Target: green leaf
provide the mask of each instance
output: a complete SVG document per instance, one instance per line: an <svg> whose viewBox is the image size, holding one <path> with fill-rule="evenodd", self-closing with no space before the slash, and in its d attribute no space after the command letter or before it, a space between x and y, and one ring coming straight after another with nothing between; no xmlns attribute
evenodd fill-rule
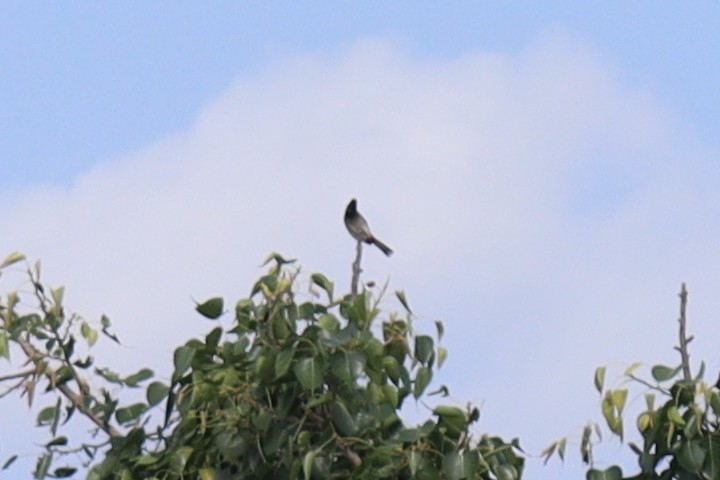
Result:
<svg viewBox="0 0 720 480"><path fill-rule="evenodd" d="M667 418L673 423L678 426L684 426L686 422L685 421L682 416L679 412L676 406L671 406L667 411Z"/></svg>
<svg viewBox="0 0 720 480"><path fill-rule="evenodd" d="M142 465L144 466L156 464L160 459L161 458L157 455L151 455L147 454L149 455L144 455L138 458L135 463L138 465Z"/></svg>
<svg viewBox="0 0 720 480"><path fill-rule="evenodd" d="M319 273L315 273L311 275L311 281L320 287L325 290L328 296L328 300L332 302L333 296L333 291L334 287L333 283L326 278L323 274Z"/></svg>
<svg viewBox="0 0 720 480"><path fill-rule="evenodd" d="M58 413L58 409L55 405L50 407L47 407L41 410L38 415L36 420L38 426L48 425L52 423Z"/></svg>
<svg viewBox="0 0 720 480"><path fill-rule="evenodd" d="M442 366L447 358L448 354L448 352L446 348L442 347L438 347L437 351L437 355L438 359L437 366L438 368L442 367Z"/></svg>
<svg viewBox="0 0 720 480"><path fill-rule="evenodd" d="M117 336L109 331L111 324L109 319L104 313L101 317L102 331L102 333L115 342L119 344L120 344L120 342Z"/></svg>
<svg viewBox="0 0 720 480"><path fill-rule="evenodd" d="M433 357L434 353L434 342L432 338L428 336L424 335L420 335L415 338L415 352L414 350L415 357L418 361L425 365L427 365Z"/></svg>
<svg viewBox="0 0 720 480"><path fill-rule="evenodd" d="M18 455L13 455L3 464L2 469L3 470L7 469L18 457Z"/></svg>
<svg viewBox="0 0 720 480"><path fill-rule="evenodd" d="M64 292L65 290L63 285L59 287L51 290L51 295L56 306L61 307L64 296Z"/></svg>
<svg viewBox="0 0 720 480"><path fill-rule="evenodd" d="M589 470L586 476L586 480L622 480L622 471L618 466L612 466L605 470L601 470L593 469Z"/></svg>
<svg viewBox="0 0 720 480"><path fill-rule="evenodd" d="M13 252L4 259L2 263L0 263L0 269L4 268L11 265L21 261L25 260L25 255L19 252Z"/></svg>
<svg viewBox="0 0 720 480"><path fill-rule="evenodd" d="M178 449L170 456L170 469L177 473L182 473L184 470L188 460L192 454L194 450L192 447L185 446Z"/></svg>
<svg viewBox="0 0 720 480"><path fill-rule="evenodd" d="M652 366L651 373L653 377L657 382L661 382L669 380L676 376L680 372L683 367L679 366L674 369L666 366L660 365Z"/></svg>
<svg viewBox="0 0 720 480"><path fill-rule="evenodd" d="M310 302L306 302L299 305L298 310L298 318L301 319L309 319L307 320L313 319L316 312L315 306L316 305Z"/></svg>
<svg viewBox="0 0 720 480"><path fill-rule="evenodd" d="M66 478L70 477L75 474L77 470L76 468L70 467L62 467L55 469L53 472L53 476L56 478Z"/></svg>
<svg viewBox="0 0 720 480"><path fill-rule="evenodd" d="M444 397L446 397L450 395L449 388L445 385L440 385L437 389L433 391L428 393L428 395L440 395Z"/></svg>
<svg viewBox="0 0 720 480"><path fill-rule="evenodd" d="M436 407L432 410L434 414L440 416L440 421L458 432L462 431L465 427L467 422L467 417L465 412L459 408L455 407L441 405Z"/></svg>
<svg viewBox="0 0 720 480"><path fill-rule="evenodd" d="M708 435L707 439L708 443L707 446L707 450L709 457L704 471L707 478L719 478L720 474L720 439L717 433Z"/></svg>
<svg viewBox="0 0 720 480"><path fill-rule="evenodd" d="M81 325L81 334L86 341L88 346L92 347L96 343L98 336L97 331L90 327L87 322L83 321Z"/></svg>
<svg viewBox="0 0 720 480"><path fill-rule="evenodd" d="M438 337L438 341L440 341L444 335L444 326L442 321L438 320L434 321L436 328Z"/></svg>
<svg viewBox="0 0 720 480"><path fill-rule="evenodd" d="M68 441L67 437L63 436L58 436L53 439L44 446L48 448L55 446L62 446L67 445Z"/></svg>
<svg viewBox="0 0 720 480"><path fill-rule="evenodd" d="M653 393L649 392L644 395L645 397L647 410L649 411L653 411L654 407L655 396Z"/></svg>
<svg viewBox="0 0 720 480"><path fill-rule="evenodd" d="M208 348L212 349L216 349L222 336L223 330L221 327L216 327L207 335L205 343L208 347Z"/></svg>
<svg viewBox="0 0 720 480"><path fill-rule="evenodd" d="M200 480L215 480L216 478L216 472L214 468L204 467L206 468L200 468L198 471L198 475L199 473Z"/></svg>
<svg viewBox="0 0 720 480"><path fill-rule="evenodd" d="M272 382L275 378L275 370L277 350L270 348L265 348L257 358L255 364L255 371L257 376L263 383L268 384Z"/></svg>
<svg viewBox="0 0 720 480"><path fill-rule="evenodd" d="M122 380L120 376L116 373L106 368L95 368L95 372L106 380L111 383L118 384L122 384Z"/></svg>
<svg viewBox="0 0 720 480"><path fill-rule="evenodd" d="M156 381L150 384L147 389L146 396L149 406L153 406L159 404L162 400L166 398L169 392L169 387L161 382Z"/></svg>
<svg viewBox="0 0 720 480"><path fill-rule="evenodd" d="M313 390L320 387L324 383L325 364L321 357L307 357L298 360L295 364L294 368L294 372L297 378L303 387L309 390Z"/></svg>
<svg viewBox="0 0 720 480"><path fill-rule="evenodd" d="M382 392L385 399L390 406L394 408L399 408L399 394L397 389L392 385L388 384L381 387Z"/></svg>
<svg viewBox="0 0 720 480"><path fill-rule="evenodd" d="M286 264L291 264L295 262L295 259L285 259L283 256L276 252L271 252L264 262L263 262L262 266L266 265L272 261L276 262L279 267Z"/></svg>
<svg viewBox="0 0 720 480"><path fill-rule="evenodd" d="M215 297L208 300L201 304L196 304L196 311L207 318L212 320L219 318L223 314L224 302L222 297Z"/></svg>
<svg viewBox="0 0 720 480"><path fill-rule="evenodd" d="M421 367L418 371L415 380L413 395L417 399L421 396L430 382L432 378L432 370L427 367Z"/></svg>
<svg viewBox="0 0 720 480"><path fill-rule="evenodd" d="M588 423L583 429L581 440L581 444L580 448L582 461L586 464L590 462L591 446L591 438L592 428Z"/></svg>
<svg viewBox="0 0 720 480"><path fill-rule="evenodd" d="M319 316L318 320L318 324L322 329L334 332L338 330L340 325L338 319L334 315L329 313L326 313Z"/></svg>
<svg viewBox="0 0 720 480"><path fill-rule="evenodd" d="M634 362L625 369L624 374L624 375L628 376L633 375L635 371L643 365L642 362Z"/></svg>
<svg viewBox="0 0 720 480"><path fill-rule="evenodd" d="M150 369L145 368L138 371L138 372L123 379L123 382L130 387L136 387L140 383L154 376L154 372Z"/></svg>
<svg viewBox="0 0 720 480"><path fill-rule="evenodd" d="M397 384L401 375L401 366L395 357L389 356L385 356L382 360L382 365L385 371L392 381Z"/></svg>
<svg viewBox="0 0 720 480"><path fill-rule="evenodd" d="M699 474L705 462L705 457L707 453L700 440L684 440L677 455L678 463L684 468L696 474Z"/></svg>
<svg viewBox="0 0 720 480"><path fill-rule="evenodd" d="M560 458L560 459L564 461L565 457L567 438L562 438L558 443L558 454Z"/></svg>
<svg viewBox="0 0 720 480"><path fill-rule="evenodd" d="M0 357L3 357L10 361L10 354L7 335L3 332L0 332Z"/></svg>
<svg viewBox="0 0 720 480"><path fill-rule="evenodd" d="M313 450L305 454L303 461L303 465L304 479L306 480L310 480L312 475L312 468L314 459L318 452L318 450Z"/></svg>
<svg viewBox="0 0 720 480"><path fill-rule="evenodd" d="M117 409L115 413L116 418L119 423L124 424L135 420L143 414L147 410L148 406L143 403L137 403L130 406L122 408Z"/></svg>
<svg viewBox="0 0 720 480"><path fill-rule="evenodd" d="M34 474L34 478L43 479L47 476L52 460L52 453L46 453L39 456L38 460Z"/></svg>
<svg viewBox="0 0 720 480"><path fill-rule="evenodd" d="M422 463L423 457L422 452L417 449L413 448L408 453L408 463L410 467L410 470L412 478L416 478L418 472Z"/></svg>
<svg viewBox="0 0 720 480"><path fill-rule="evenodd" d="M518 480L519 476L517 471L512 465L502 464L497 467L496 475L498 480Z"/></svg>
<svg viewBox="0 0 720 480"><path fill-rule="evenodd" d="M558 446L558 442L556 441L547 446L545 449L543 449L539 456L544 458L543 463L545 466L554 453Z"/></svg>
<svg viewBox="0 0 720 480"><path fill-rule="evenodd" d="M626 403L627 396L628 392L627 389L619 389L611 392L611 398L613 405L618 412L618 414L622 412Z"/></svg>
<svg viewBox="0 0 720 480"><path fill-rule="evenodd" d="M606 370L606 367L602 366L603 367L599 367L595 370L594 381L595 386L599 393L602 393L604 386L604 382Z"/></svg>
<svg viewBox="0 0 720 480"><path fill-rule="evenodd" d="M451 407L447 405L439 405L433 409L433 413L441 417L456 417L465 418L465 412L461 409L457 407Z"/></svg>
<svg viewBox="0 0 720 480"><path fill-rule="evenodd" d="M61 405L62 405L60 397L58 397L56 402L55 409L55 413L52 422L50 426L50 432L52 436L56 435L57 429L60 421L61 413Z"/></svg>
<svg viewBox="0 0 720 480"><path fill-rule="evenodd" d="M331 417L334 425L341 434L345 436L352 436L356 434L358 430L357 424L349 412L344 404L339 401L335 401L329 405Z"/></svg>
<svg viewBox="0 0 720 480"><path fill-rule="evenodd" d="M395 293L398 299L406 310L407 312L412 314L412 312L409 306L409 304L406 298L405 292L401 290L397 290Z"/></svg>
<svg viewBox="0 0 720 480"><path fill-rule="evenodd" d="M353 384L359 376L363 374L366 362L366 358L363 352L359 351L353 351L349 352L341 351L337 351L331 358L331 371L340 379L349 384Z"/></svg>
<svg viewBox="0 0 720 480"><path fill-rule="evenodd" d="M295 347L287 348L280 351L277 355L275 361L275 377L279 378L283 376L288 372L294 358L295 352Z"/></svg>
<svg viewBox="0 0 720 480"><path fill-rule="evenodd" d="M640 432L643 433L652 425L652 415L646 412L640 414L637 421L637 427Z"/></svg>
<svg viewBox="0 0 720 480"><path fill-rule="evenodd" d="M195 353L195 349L187 345L179 347L175 350L174 355L174 363L175 371L173 375L173 379L179 379L191 365Z"/></svg>
<svg viewBox="0 0 720 480"><path fill-rule="evenodd" d="M464 470L464 464L462 460L462 454L454 451L452 451L443 457L442 463L442 467L444 474L444 478L451 480L459 480L467 477L469 475Z"/></svg>

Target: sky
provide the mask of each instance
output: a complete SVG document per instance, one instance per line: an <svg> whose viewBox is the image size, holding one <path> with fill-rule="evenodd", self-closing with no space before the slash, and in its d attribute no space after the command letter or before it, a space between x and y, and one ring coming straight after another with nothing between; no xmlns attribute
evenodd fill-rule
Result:
<svg viewBox="0 0 720 480"><path fill-rule="evenodd" d="M698 1L692 8L668 2L421 2L297 2L133 2L93 4L78 2L6 2L0 8L0 203L3 207L0 257L17 249L42 262L45 281L66 287L66 305L92 321L107 313L124 345L117 348L106 342L95 357L128 373L148 364L167 376L174 347L214 327L193 312L193 300L222 294L230 304L247 295L265 257L273 250L297 259L304 273L324 272L342 292L348 289L355 244L341 225L344 207L353 196L376 234L396 251L389 259L373 248L364 253L364 277L406 292L421 331L442 318L449 358L433 384L450 386L452 404L476 403L483 408L476 432L519 438L528 455L526 479L571 479L584 474L577 453L544 466L538 454L548 443L567 434L574 450L586 421L602 421L592 380L595 367L607 364L609 386L623 386L622 371L633 362L676 364L677 294L682 280L688 282L692 362L706 361L711 382L720 368L712 342L720 334L718 280L720 77L720 4ZM0 459L18 450L24 454L15 470L29 467L45 432L27 430L33 416L19 416L26 408L5 398L0 425ZM599 450L598 466L620 462L633 473L628 449L610 441ZM23 280L19 272L0 278L1 292L17 289ZM644 405L641 388L634 387L630 408ZM429 417L420 404L409 416ZM382 305L400 309L390 296Z"/></svg>

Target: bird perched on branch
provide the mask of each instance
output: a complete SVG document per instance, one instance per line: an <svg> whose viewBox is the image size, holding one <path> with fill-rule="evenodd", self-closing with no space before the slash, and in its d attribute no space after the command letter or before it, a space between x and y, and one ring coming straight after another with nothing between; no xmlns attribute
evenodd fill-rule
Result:
<svg viewBox="0 0 720 480"><path fill-rule="evenodd" d="M368 224L364 217L357 211L357 203L356 199L352 199L345 210L344 221L347 228L352 237L359 241L375 245L385 253L385 255L389 256L393 253L392 249L373 236Z"/></svg>

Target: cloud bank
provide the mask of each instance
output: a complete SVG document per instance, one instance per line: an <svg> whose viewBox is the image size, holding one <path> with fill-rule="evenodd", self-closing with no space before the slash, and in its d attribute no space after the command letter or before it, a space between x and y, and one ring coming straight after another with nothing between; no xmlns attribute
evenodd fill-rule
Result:
<svg viewBox="0 0 720 480"><path fill-rule="evenodd" d="M298 258L306 271L322 271L336 281L339 292L348 287L354 244L341 223L346 201L355 196L374 231L397 251L389 260L374 250L365 254L365 279L391 280L391 289L405 289L423 328L431 329L431 320L443 318L450 358L436 382L448 384L458 405L468 400L484 404L479 430L519 437L532 454L556 437L577 431L584 420L601 418L591 376L596 366L609 363L619 376L624 366L636 360L677 362L673 350L679 281L690 282L694 359L706 358L717 369L710 341L720 333L714 316L718 310L718 166L710 146L694 145L663 102L636 86L629 86L600 53L567 38L541 38L517 56L482 51L451 59L417 58L390 41L371 39L332 51L292 57L238 81L199 112L195 126L138 151L102 161L66 188L43 184L29 191L0 192L4 215L0 251L22 250L44 262L46 280L67 285L67 303L91 320L108 313L125 345L106 354L127 372L150 363L167 375L173 348L190 336L202 334L211 326L193 313L193 300L221 293L231 302L248 293L261 261L272 250ZM577 478L575 466L541 468L539 459L529 461L529 478ZM1 423L13 422L6 412Z"/></svg>

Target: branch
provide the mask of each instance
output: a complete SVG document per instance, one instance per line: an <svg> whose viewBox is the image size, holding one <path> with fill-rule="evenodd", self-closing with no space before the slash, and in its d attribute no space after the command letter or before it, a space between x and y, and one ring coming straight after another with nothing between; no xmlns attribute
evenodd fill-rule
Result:
<svg viewBox="0 0 720 480"><path fill-rule="evenodd" d="M0 398L2 398L8 395L21 387L25 384L25 378L22 378L21 380L14 385L10 387L5 391L1 393L0 394Z"/></svg>
<svg viewBox="0 0 720 480"><path fill-rule="evenodd" d="M62 384L55 387L82 413L107 434L112 437L118 437L122 434L108 423L106 419L92 412L90 406L85 403L86 396L82 393L77 393L66 384ZM25 353L32 362L36 364L43 359L42 355L28 340L21 337L17 341ZM53 378L54 370L49 368L45 371L44 375L54 387ZM81 391L86 389L82 387L87 384L80 379Z"/></svg>
<svg viewBox="0 0 720 480"><path fill-rule="evenodd" d="M19 378L23 378L33 374L37 371L35 367L22 371L9 374L4 375L0 375L0 382L6 381L7 380Z"/></svg>
<svg viewBox="0 0 720 480"><path fill-rule="evenodd" d="M687 347L689 343L693 340L692 336L688 338L686 336L686 324L687 320L686 313L688 292L687 291L684 281L681 285L681 290L679 294L680 300L680 315L678 320L679 324L679 346L674 348L680 352L684 381L691 381L692 377L690 367L689 355Z"/></svg>
<svg viewBox="0 0 720 480"><path fill-rule="evenodd" d="M362 254L362 241L358 240L356 250L356 258L352 266L352 272L353 270L351 285L351 293L353 301L356 299L358 291L359 276L362 271L360 265Z"/></svg>

